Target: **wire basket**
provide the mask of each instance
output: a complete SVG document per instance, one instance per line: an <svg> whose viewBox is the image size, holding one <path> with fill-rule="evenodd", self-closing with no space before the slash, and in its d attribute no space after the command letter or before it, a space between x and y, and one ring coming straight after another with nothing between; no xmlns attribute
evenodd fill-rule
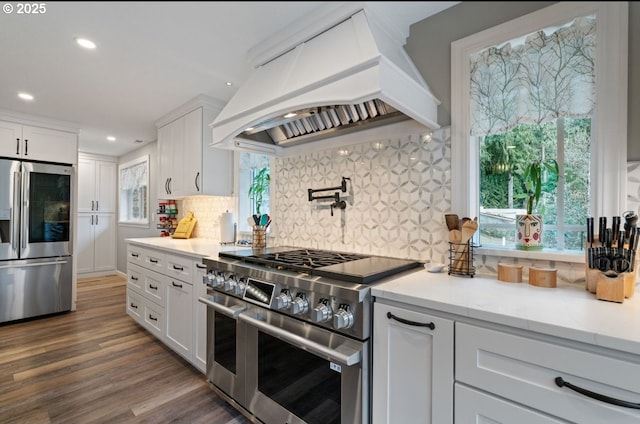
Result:
<svg viewBox="0 0 640 424"><path fill-rule="evenodd" d="M475 275L474 258L474 244L470 241L466 243L461 243L449 242L449 269L448 274L453 275L468 276L472 277Z"/></svg>

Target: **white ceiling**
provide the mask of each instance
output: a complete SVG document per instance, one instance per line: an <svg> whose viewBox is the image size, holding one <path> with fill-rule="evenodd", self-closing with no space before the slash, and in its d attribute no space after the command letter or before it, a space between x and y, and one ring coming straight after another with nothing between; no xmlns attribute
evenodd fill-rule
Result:
<svg viewBox="0 0 640 424"><path fill-rule="evenodd" d="M91 153L119 156L142 146L135 139L146 143L156 139L155 120L202 93L226 103L249 76L252 68L248 54L310 15L322 15L324 10L344 3L338 2L237 2L47 2L45 14L35 15L0 13L0 112L58 120L80 129L80 150ZM458 2L372 2L408 36L410 25L453 5ZM79 48L73 40L80 36L92 39L98 48L90 51ZM26 102L16 97L21 90L36 96L33 101ZM107 134L118 138L115 142L106 141Z"/></svg>

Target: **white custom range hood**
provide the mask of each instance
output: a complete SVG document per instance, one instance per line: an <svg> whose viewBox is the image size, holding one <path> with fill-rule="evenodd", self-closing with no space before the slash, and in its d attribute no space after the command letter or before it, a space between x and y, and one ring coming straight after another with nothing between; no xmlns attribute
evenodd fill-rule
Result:
<svg viewBox="0 0 640 424"><path fill-rule="evenodd" d="M329 29L297 45L287 52L258 67L212 123L213 147L259 151L276 154L284 148L398 121L412 119L430 129L437 129L437 107L439 103L404 50L402 43L394 40L366 9L361 9Z"/></svg>

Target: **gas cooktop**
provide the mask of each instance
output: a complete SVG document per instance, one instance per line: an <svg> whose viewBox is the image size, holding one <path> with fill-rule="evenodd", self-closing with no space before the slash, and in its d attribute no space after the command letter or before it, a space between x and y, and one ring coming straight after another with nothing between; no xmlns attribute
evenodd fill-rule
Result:
<svg viewBox="0 0 640 424"><path fill-rule="evenodd" d="M279 270L288 270L345 281L363 284L369 284L383 278L421 266L417 261L378 256L321 250L290 247L277 247L278 248L255 249L248 249L220 252L218 257L239 260L245 263L258 265Z"/></svg>

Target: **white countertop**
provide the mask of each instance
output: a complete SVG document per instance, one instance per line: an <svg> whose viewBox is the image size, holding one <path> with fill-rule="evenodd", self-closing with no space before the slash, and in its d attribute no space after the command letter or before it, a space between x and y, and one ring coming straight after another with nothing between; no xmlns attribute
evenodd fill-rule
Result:
<svg viewBox="0 0 640 424"><path fill-rule="evenodd" d="M134 238L126 239L126 242L143 246L154 248L159 248L171 251L178 254L182 254L199 258L210 257L217 257L220 251L241 249L242 248L249 248L252 246L221 245L218 241L211 239L198 238L182 239L176 239L169 237L151 237L149 238Z"/></svg>
<svg viewBox="0 0 640 424"><path fill-rule="evenodd" d="M372 296L467 317L569 339L640 355L640 293L636 290L635 295L619 303L598 300L581 285L560 285L556 288L544 288L529 285L526 281L522 283L506 283L490 277L471 277L449 276L445 270L441 273L432 273L421 270L372 287Z"/></svg>

